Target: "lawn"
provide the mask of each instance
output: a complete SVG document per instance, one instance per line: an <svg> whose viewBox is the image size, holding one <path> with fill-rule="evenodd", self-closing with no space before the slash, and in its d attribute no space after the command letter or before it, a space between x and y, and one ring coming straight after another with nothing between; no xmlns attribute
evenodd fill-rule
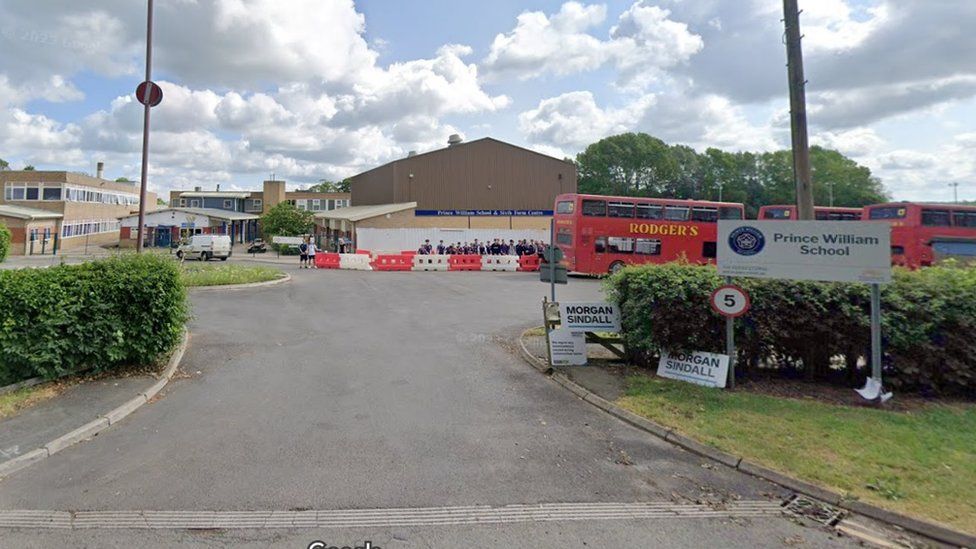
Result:
<svg viewBox="0 0 976 549"><path fill-rule="evenodd" d="M211 286L254 283L274 280L286 276L283 272L276 268L264 266L254 266L237 264L183 263L183 280L188 287Z"/></svg>
<svg viewBox="0 0 976 549"><path fill-rule="evenodd" d="M628 388L618 405L713 446L768 467L897 512L939 522L972 535L976 531L976 405L927 405L913 411L899 412L774 397L752 393L715 390L670 380L637 375L628 379Z"/></svg>

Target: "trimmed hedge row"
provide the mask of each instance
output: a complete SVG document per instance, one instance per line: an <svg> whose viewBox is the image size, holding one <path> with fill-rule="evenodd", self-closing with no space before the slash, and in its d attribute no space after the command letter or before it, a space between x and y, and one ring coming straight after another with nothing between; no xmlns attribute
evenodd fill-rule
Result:
<svg viewBox="0 0 976 549"><path fill-rule="evenodd" d="M857 368L858 358L870 358L870 291L868 285L779 280L739 279L735 281L750 293L753 308L736 322L736 342L739 368L748 374L767 368L800 372L810 379L826 379L854 384L863 382L867 368ZM882 286L883 344L886 382L903 390L976 394L976 269L949 264L912 271L896 268L893 283ZM623 335L630 353L636 361L649 366L662 349L724 352L724 319L710 310L710 293L724 282L713 267L674 263L627 268L606 281L609 294L621 307ZM844 367L839 369L835 357L844 357Z"/></svg>
<svg viewBox="0 0 976 549"><path fill-rule="evenodd" d="M9 253L12 237L11 233L7 227L2 223L0 223L0 262L4 261Z"/></svg>
<svg viewBox="0 0 976 549"><path fill-rule="evenodd" d="M0 386L35 376L51 379L85 370L99 371L130 364L150 364L171 349L178 340L188 316L185 290L177 264L171 260L150 255L133 255L75 265L65 265L42 269L0 270Z"/></svg>

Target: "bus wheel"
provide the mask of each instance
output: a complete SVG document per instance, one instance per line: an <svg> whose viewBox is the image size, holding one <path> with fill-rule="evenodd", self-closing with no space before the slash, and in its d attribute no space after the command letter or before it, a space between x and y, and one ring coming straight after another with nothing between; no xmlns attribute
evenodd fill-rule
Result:
<svg viewBox="0 0 976 549"><path fill-rule="evenodd" d="M616 261L610 265L608 270L609 274L615 274L624 268L625 264L621 261Z"/></svg>

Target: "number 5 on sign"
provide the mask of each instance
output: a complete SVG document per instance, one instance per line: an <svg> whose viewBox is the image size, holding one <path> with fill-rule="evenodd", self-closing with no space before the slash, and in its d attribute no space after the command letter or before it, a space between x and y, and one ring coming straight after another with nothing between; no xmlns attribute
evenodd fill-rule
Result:
<svg viewBox="0 0 976 549"><path fill-rule="evenodd" d="M748 294L741 288L737 286L729 284L720 287L713 292L711 296L711 306L718 314L728 317L738 317L743 315L749 310L751 303Z"/></svg>

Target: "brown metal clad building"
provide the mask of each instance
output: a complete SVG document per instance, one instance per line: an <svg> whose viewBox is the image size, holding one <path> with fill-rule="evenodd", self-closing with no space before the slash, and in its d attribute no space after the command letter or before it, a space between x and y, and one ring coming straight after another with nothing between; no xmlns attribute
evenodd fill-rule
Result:
<svg viewBox="0 0 976 549"><path fill-rule="evenodd" d="M445 148L397 160L350 178L353 206L417 202L417 210L552 210L555 197L560 194L577 192L577 178L575 164L490 138L484 138L466 143L458 142Z"/></svg>

